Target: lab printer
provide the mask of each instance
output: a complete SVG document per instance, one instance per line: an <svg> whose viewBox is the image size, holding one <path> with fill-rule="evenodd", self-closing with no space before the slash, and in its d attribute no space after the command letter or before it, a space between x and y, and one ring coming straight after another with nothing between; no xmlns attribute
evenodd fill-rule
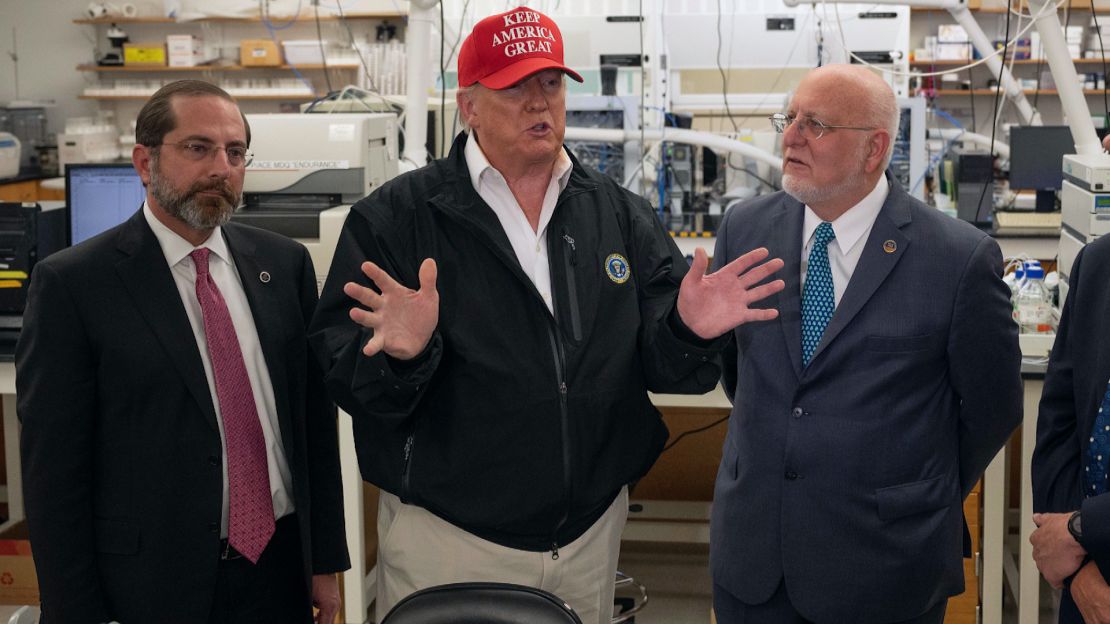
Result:
<svg viewBox="0 0 1110 624"><path fill-rule="evenodd" d="M1061 278L1061 301L1065 300L1067 284L1075 257L1084 245L1110 232L1110 154L1099 153L1086 155L1069 154L1064 156L1063 166L1064 176L1061 194L1062 225L1058 261L1058 268Z"/></svg>
<svg viewBox="0 0 1110 624"><path fill-rule="evenodd" d="M398 173L397 117L391 113L345 113L341 114L261 114L245 116L250 126L252 160L246 169L244 184L244 204L233 215L233 220L278 232L304 243L310 252L319 277L328 270L342 224L350 205L368 195Z"/></svg>

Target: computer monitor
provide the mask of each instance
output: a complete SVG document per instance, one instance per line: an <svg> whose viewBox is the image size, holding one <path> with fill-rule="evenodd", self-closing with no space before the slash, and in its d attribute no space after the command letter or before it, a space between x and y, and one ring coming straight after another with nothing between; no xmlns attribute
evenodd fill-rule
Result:
<svg viewBox="0 0 1110 624"><path fill-rule="evenodd" d="M66 195L68 211L67 230L68 244L73 245L78 244L125 221L139 209L145 199L146 193L139 176L131 164L66 164Z"/></svg>
<svg viewBox="0 0 1110 624"><path fill-rule="evenodd" d="M1073 138L1069 126L1022 126L1010 128L1010 188L1014 190L1035 190L1037 194L1036 211L1051 211L1055 209L1055 192L1061 189L1063 180L1062 165L1064 154L1076 154Z"/></svg>

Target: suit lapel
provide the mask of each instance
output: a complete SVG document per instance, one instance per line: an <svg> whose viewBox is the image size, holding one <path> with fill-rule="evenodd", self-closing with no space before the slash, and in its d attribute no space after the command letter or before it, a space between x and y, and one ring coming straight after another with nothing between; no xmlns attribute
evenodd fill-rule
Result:
<svg viewBox="0 0 1110 624"><path fill-rule="evenodd" d="M895 182L891 181L889 194L864 245L860 258L842 298L820 341L813 354L811 361L815 360L821 353L854 318L888 276L906 251L911 241L900 229L911 221L906 194Z"/></svg>
<svg viewBox="0 0 1110 624"><path fill-rule="evenodd" d="M120 232L117 247L126 257L117 263L115 268L136 307L147 322L167 356L172 362L203 413L205 419L213 429L218 430L214 406L195 337L162 249L140 210L128 220Z"/></svg>
<svg viewBox="0 0 1110 624"><path fill-rule="evenodd" d="M265 261L260 255L254 242L241 231L233 226L226 226L222 228L246 295L269 373L281 430L281 437L287 457L294 458L292 419L287 389L289 385L281 327L284 313L300 315L299 309L290 309L287 303L283 303L278 284L295 281L296 276L273 275L278 269Z"/></svg>
<svg viewBox="0 0 1110 624"><path fill-rule="evenodd" d="M779 213L773 220L774 246L771 250L771 257L778 257L784 260L784 267L778 274L785 282L785 289L774 296L768 305L779 309L779 321L792 365L797 376L801 377L802 367L801 362L800 265L802 228L804 217L804 206L793 198L784 195L784 201L780 204Z"/></svg>

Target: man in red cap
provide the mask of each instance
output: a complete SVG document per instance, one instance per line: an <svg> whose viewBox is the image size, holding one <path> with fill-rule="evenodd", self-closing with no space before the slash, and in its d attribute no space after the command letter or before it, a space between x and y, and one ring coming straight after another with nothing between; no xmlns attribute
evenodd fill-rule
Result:
<svg viewBox="0 0 1110 624"><path fill-rule="evenodd" d="M783 265L761 248L706 276L707 255L699 249L690 268L644 199L582 165L564 148L566 75L582 78L563 64L563 39L554 21L539 12L523 7L481 20L463 44L458 58L460 116L470 131L457 137L448 157L391 181L350 210L310 333L335 400L352 416L363 478L383 488L378 519L378 616L414 590L450 582L499 580L546 589L569 603L586 623L608 623L613 609L613 587L620 537L627 513L627 485L644 476L669 435L646 392L705 393L718 384L721 352L734 325L774 318L778 312L748 306L782 289L782 281L767 279Z"/></svg>

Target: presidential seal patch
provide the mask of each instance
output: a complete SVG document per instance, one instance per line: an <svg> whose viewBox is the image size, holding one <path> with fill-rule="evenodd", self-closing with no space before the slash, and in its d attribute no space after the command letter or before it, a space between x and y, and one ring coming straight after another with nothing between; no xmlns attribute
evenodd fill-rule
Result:
<svg viewBox="0 0 1110 624"><path fill-rule="evenodd" d="M629 279L631 272L628 262L621 254L611 254L606 259L604 264L607 275L614 283L623 284Z"/></svg>

